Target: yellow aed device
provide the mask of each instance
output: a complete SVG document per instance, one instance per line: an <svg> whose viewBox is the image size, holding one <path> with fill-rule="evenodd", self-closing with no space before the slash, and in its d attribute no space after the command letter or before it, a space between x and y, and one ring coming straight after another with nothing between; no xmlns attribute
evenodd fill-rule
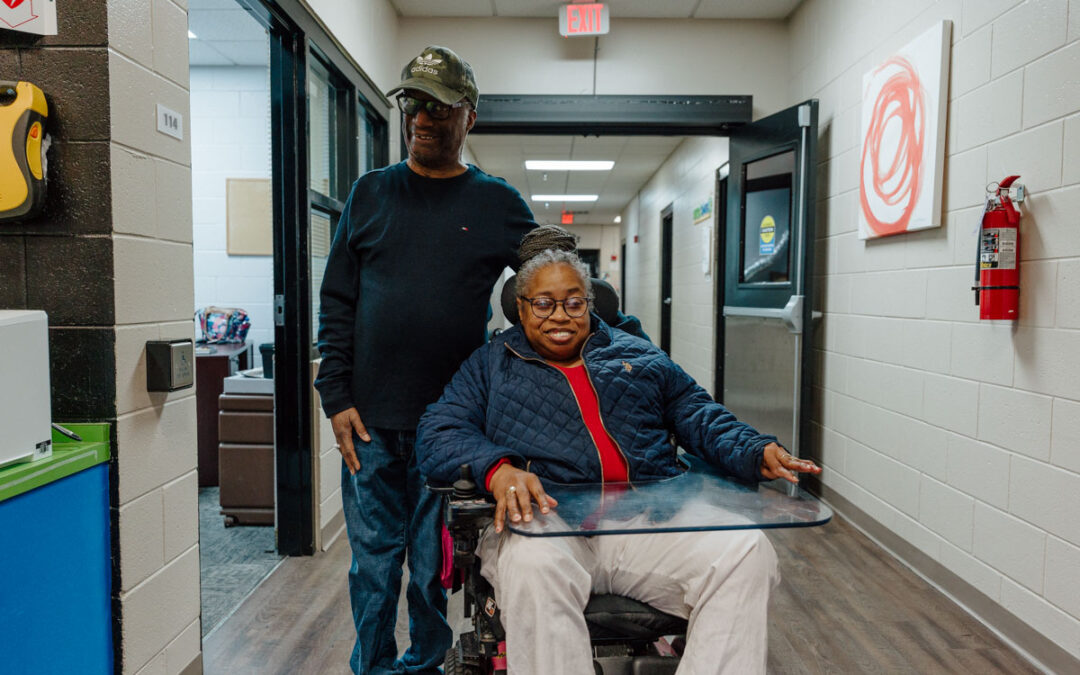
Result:
<svg viewBox="0 0 1080 675"><path fill-rule="evenodd" d="M0 140L0 156L0 223L29 219L40 212L45 203L46 185L46 162L45 155L48 145L45 139L45 124L48 112L45 96L41 89L28 82L0 81Z"/></svg>

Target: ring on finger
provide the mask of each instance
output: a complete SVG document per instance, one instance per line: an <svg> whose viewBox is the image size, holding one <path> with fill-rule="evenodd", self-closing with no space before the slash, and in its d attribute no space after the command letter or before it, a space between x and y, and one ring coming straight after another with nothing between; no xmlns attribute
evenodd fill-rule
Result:
<svg viewBox="0 0 1080 675"><path fill-rule="evenodd" d="M507 490L507 495L515 494L516 490L516 486L509 486Z"/></svg>

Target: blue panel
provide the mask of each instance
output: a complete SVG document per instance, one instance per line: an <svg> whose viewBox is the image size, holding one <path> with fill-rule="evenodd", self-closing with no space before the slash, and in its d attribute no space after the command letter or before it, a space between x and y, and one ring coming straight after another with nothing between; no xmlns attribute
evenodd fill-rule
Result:
<svg viewBox="0 0 1080 675"><path fill-rule="evenodd" d="M112 674L111 589L108 468L104 463L0 503L0 645L0 671L12 673L106 675Z"/></svg>

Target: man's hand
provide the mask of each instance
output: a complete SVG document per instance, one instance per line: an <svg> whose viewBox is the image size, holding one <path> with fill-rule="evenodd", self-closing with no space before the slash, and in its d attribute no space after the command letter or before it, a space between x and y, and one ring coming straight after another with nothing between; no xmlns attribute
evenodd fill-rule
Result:
<svg viewBox="0 0 1080 675"><path fill-rule="evenodd" d="M511 522L532 521L532 500L536 501L542 513L548 513L550 509L557 506L557 501L546 494L539 479L535 474L518 469L509 464L504 464L491 476L490 489L496 500L496 509L494 519L495 532L502 532L508 511Z"/></svg>
<svg viewBox="0 0 1080 675"><path fill-rule="evenodd" d="M370 442L371 438L364 425L355 407L352 407L333 415L330 419L339 450L351 474L355 474L362 467L355 451L352 436L354 431L364 442Z"/></svg>
<svg viewBox="0 0 1080 675"><path fill-rule="evenodd" d="M776 443L769 443L765 448L760 471L766 479L782 478L796 484L799 482L796 473L803 472L818 474L822 471L814 462L795 458L789 453Z"/></svg>

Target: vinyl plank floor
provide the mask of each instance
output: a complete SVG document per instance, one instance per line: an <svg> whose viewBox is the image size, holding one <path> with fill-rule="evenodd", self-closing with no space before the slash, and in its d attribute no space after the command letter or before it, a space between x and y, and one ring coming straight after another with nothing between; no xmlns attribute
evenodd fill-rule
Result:
<svg viewBox="0 0 1080 675"><path fill-rule="evenodd" d="M839 517L824 527L767 531L780 558L782 579L770 608L768 672L780 675L814 675L836 673L969 673L975 675L1040 673L999 639L993 633ZM204 640L204 672L209 675L266 674L349 674L348 660L354 637L346 585L349 551L343 538L328 551L312 557L288 559L256 590L234 614ZM460 630L466 624L461 617L460 596L453 597L449 613L452 626ZM397 634L401 649L408 641L407 622L402 608Z"/></svg>

